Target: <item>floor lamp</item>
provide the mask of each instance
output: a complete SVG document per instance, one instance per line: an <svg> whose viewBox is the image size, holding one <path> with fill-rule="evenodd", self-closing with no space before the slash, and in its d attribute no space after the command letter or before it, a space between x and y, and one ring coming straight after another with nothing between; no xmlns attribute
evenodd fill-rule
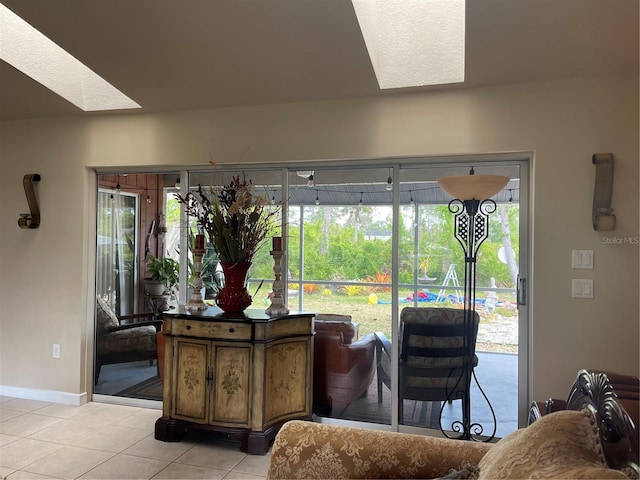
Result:
<svg viewBox="0 0 640 480"><path fill-rule="evenodd" d="M496 210L496 202L490 199L504 188L510 179L506 176L492 175L476 175L472 167L469 175L442 177L437 180L442 189L455 198L448 203L449 211L454 214L454 236L460 244L464 252L465 273L464 278L464 346L468 347L467 343L473 328L475 313L476 285L476 263L478 249L488 236L489 230L489 215ZM452 425L452 431L461 433L457 438L467 440L478 440L483 431L482 424L472 423L471 416L470 384L472 375L490 409L494 424L493 433L484 441L489 441L494 438L497 425L495 413L486 395L480 386L473 370L473 349L469 347L462 378L466 391L462 399L462 422L456 420ZM451 438L446 432L442 430L443 434Z"/></svg>

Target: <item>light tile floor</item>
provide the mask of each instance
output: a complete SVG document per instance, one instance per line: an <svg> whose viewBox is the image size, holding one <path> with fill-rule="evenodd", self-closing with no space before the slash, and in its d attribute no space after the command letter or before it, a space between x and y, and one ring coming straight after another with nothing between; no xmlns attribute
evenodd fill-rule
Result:
<svg viewBox="0 0 640 480"><path fill-rule="evenodd" d="M78 407L0 396L0 478L13 480L22 479L221 479L257 480L266 478L270 456L247 455L239 450L239 442L220 441L197 433L190 433L180 442L162 442L154 439L154 423L162 415L160 410L109 404L91 403Z"/></svg>

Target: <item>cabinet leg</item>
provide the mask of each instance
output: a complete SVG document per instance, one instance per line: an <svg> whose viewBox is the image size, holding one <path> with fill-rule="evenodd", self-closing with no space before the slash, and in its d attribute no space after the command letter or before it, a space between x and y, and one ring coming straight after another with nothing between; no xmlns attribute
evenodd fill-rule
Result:
<svg viewBox="0 0 640 480"><path fill-rule="evenodd" d="M183 422L164 417L160 417L155 424L155 439L166 442L179 442L189 429Z"/></svg>
<svg viewBox="0 0 640 480"><path fill-rule="evenodd" d="M250 454L255 455L265 455L269 451L270 441L264 434L250 434L243 440L242 444L241 449Z"/></svg>
<svg viewBox="0 0 640 480"><path fill-rule="evenodd" d="M269 427L264 432L250 432L242 441L241 449L247 453L255 455L265 455L269 450L271 445L282 424L280 424Z"/></svg>

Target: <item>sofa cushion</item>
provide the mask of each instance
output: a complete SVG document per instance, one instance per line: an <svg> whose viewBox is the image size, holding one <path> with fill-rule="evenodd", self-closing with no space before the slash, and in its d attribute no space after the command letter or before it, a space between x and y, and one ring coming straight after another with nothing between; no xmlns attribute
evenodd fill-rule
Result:
<svg viewBox="0 0 640 480"><path fill-rule="evenodd" d="M139 353L156 352L156 330L154 326L141 326L115 331L100 337L97 342L98 355L103 355L126 352L131 353L135 352Z"/></svg>
<svg viewBox="0 0 640 480"><path fill-rule="evenodd" d="M568 478L627 478L622 472L607 468L594 416L588 409L580 411L561 411L549 414L527 427L511 433L498 442L479 462L480 472L479 479Z"/></svg>

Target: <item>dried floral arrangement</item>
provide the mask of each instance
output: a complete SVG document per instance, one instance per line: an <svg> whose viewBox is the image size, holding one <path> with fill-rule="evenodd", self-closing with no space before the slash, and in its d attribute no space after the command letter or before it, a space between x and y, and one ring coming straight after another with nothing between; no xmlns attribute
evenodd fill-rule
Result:
<svg viewBox="0 0 640 480"><path fill-rule="evenodd" d="M253 185L250 179L239 175L233 177L229 184L225 185L218 191L213 187L204 188L200 184L195 192L188 192L184 197L176 193L177 200L185 206L186 213L196 219L199 227L208 234L210 240L213 244L219 257L222 262L235 263L251 262L255 254L267 237L277 228L279 217L279 209L270 207L267 198L253 193Z"/></svg>

